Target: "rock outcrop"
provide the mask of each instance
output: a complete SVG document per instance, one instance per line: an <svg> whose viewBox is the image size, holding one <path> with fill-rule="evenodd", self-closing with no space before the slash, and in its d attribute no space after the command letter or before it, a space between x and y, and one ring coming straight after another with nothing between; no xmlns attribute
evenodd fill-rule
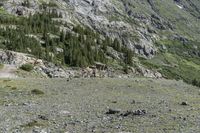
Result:
<svg viewBox="0 0 200 133"><path fill-rule="evenodd" d="M7 64L15 66L18 68L24 64L32 64L34 67L34 72L44 76L44 77L57 78L88 78L97 77L101 78L106 77L121 77L125 78L132 77L139 75L146 77L153 78L162 78L162 75L158 72L153 71L143 68L145 67L140 66L137 70L133 68L130 68L130 73L127 74L129 75L124 75L123 71L118 72L113 69L114 68L109 67L106 65L99 62L96 62L93 66L89 66L85 68L65 68L56 64L39 59L36 58L31 55L5 50L0 50L0 63L3 64Z"/></svg>

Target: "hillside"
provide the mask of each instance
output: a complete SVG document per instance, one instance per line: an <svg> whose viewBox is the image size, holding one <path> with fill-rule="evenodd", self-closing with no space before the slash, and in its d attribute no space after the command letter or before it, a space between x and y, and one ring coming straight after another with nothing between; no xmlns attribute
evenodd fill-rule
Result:
<svg viewBox="0 0 200 133"><path fill-rule="evenodd" d="M200 0L0 0L0 133L200 133L200 128L200 15Z"/></svg>
<svg viewBox="0 0 200 133"><path fill-rule="evenodd" d="M169 0L165 1L157 0L125 0L73 0L57 0L53 1L45 0L5 0L0 3L1 8L0 12L1 18L0 47L5 49L32 54L38 58L53 62L58 65L74 67L85 67L93 65L98 61L117 70L124 70L128 73L133 69L140 72L142 67L148 71L160 72L166 78L183 80L189 83L200 79L200 47L199 43L200 29L200 2L197 0ZM143 76L146 74L140 74Z"/></svg>

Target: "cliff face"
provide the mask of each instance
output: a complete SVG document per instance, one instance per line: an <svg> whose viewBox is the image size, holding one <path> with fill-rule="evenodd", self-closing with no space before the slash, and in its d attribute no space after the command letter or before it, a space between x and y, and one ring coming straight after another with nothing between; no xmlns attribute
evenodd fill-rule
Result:
<svg viewBox="0 0 200 133"><path fill-rule="evenodd" d="M156 0L134 0L136 1L128 0L53 0L55 1L45 0L41 1L37 0L25 1L27 0L9 0L4 2L3 1L3 6L9 13L28 16L30 13L33 14L36 12L40 12L42 11L40 7L44 5L53 12L57 12L63 18L59 21L65 21L69 23L76 24L82 24L88 26L93 29L102 34L108 36L112 38L118 38L126 45L131 49L140 54L148 57L152 57L157 51L156 47L153 45L155 41L161 38L178 36L180 38L199 39L200 28L200 2L197 0L190 1L182 0L170 0L166 1Z"/></svg>

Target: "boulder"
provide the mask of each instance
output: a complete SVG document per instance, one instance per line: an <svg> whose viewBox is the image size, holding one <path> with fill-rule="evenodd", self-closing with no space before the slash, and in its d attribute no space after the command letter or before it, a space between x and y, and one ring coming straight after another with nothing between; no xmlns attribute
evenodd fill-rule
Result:
<svg viewBox="0 0 200 133"><path fill-rule="evenodd" d="M108 114L117 114L121 112L121 110L117 109L110 109L105 113Z"/></svg>

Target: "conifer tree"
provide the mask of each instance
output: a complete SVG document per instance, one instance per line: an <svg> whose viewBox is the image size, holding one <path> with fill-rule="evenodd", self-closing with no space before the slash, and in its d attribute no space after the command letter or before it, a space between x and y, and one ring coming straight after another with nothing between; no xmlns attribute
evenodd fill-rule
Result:
<svg viewBox="0 0 200 133"><path fill-rule="evenodd" d="M112 46L116 51L120 52L121 50L121 48L119 40L116 38L115 37L113 44L112 42Z"/></svg>

